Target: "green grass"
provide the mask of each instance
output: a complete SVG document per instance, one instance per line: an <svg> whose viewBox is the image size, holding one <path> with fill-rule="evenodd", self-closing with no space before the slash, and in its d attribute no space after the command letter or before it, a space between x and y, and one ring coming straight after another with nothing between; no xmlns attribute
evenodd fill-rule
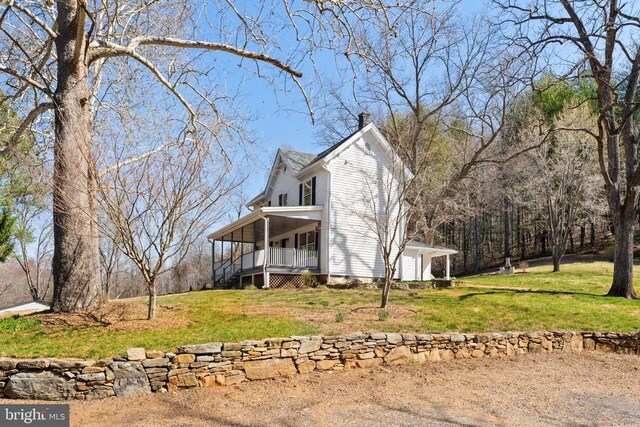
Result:
<svg viewBox="0 0 640 427"><path fill-rule="evenodd" d="M39 315L0 320L0 355L85 357L98 358L124 353L127 348L137 346L168 351L182 344L217 341L234 341L308 334L332 334L359 331L380 331L429 332L456 331L469 332L562 329L613 331L632 331L640 326L640 302L605 296L611 282L612 264L605 262L563 264L561 273L550 273L550 266L530 268L524 273L508 276L487 275L464 278L464 286L442 289L392 291L387 316L381 319L379 308L380 290L340 290L330 289L282 290L206 291L161 297L158 319L153 323L142 320L140 314L109 326L89 321L52 325ZM144 299L128 300L139 306L143 314Z"/></svg>

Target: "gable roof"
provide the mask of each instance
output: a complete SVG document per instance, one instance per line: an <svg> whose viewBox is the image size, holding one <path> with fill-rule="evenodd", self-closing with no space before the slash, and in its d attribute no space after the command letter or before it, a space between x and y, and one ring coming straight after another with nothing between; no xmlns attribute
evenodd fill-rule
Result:
<svg viewBox="0 0 640 427"><path fill-rule="evenodd" d="M301 152L288 149L280 149L280 154L284 157L291 168L293 169L294 173L297 173L313 161L318 156L310 153Z"/></svg>
<svg viewBox="0 0 640 427"><path fill-rule="evenodd" d="M331 146L327 149L316 155L314 157L310 162L303 167L306 168L326 157L335 150L350 139L362 129L359 129L347 136L337 143Z"/></svg>
<svg viewBox="0 0 640 427"><path fill-rule="evenodd" d="M372 122L362 128L355 131L327 149L317 154L306 153L293 150L280 148L277 153L266 185L263 191L246 204L250 206L262 198L266 197L278 164L278 158L282 157L285 162L290 166L295 175L304 173L315 164L328 157L340 147L345 146L350 142L356 140L355 136L362 133L363 134L372 129L377 134L382 143L389 151L393 153L393 150L382 134ZM412 172L405 168L410 176ZM396 157L396 155L392 153L392 157Z"/></svg>

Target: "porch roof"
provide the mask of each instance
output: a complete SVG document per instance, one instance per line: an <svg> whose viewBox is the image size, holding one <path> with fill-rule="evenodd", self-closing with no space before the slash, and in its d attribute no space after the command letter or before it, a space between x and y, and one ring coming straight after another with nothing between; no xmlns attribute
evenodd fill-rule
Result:
<svg viewBox="0 0 640 427"><path fill-rule="evenodd" d="M261 224L256 227L256 233L255 237L253 227L247 227L257 221L261 220L266 217L271 217L269 235L275 236L293 229L299 228L312 222L321 221L322 217L323 206L282 206L280 207L261 207L221 228L208 235L208 239L229 241L250 243L264 239L264 228Z"/></svg>
<svg viewBox="0 0 640 427"><path fill-rule="evenodd" d="M409 249L417 250L424 253L428 253L432 256L440 256L456 254L458 251L448 248L440 246L432 245L420 242L414 240L410 240L405 247Z"/></svg>

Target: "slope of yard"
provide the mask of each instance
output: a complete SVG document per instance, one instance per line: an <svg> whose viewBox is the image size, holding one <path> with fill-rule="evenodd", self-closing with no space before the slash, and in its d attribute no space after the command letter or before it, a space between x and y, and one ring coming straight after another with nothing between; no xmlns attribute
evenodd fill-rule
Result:
<svg viewBox="0 0 640 427"><path fill-rule="evenodd" d="M145 299L134 299L109 304L91 316L38 314L16 319L11 318L0 321L0 355L35 356L104 357L125 352L127 348L136 346L167 351L181 344L216 341L233 341L307 334L335 334L360 331L440 332L445 331L479 332L486 331L569 329L612 331L631 331L640 327L640 302L604 296L610 284L613 265L606 262L578 262L564 266L562 273L550 273L550 266L536 267L512 276L485 275L465 278L462 286L448 289L410 291L392 290L389 310L385 314L378 308L379 290L340 290L322 289L288 290L203 291L159 298L158 318L154 322L145 321Z"/></svg>

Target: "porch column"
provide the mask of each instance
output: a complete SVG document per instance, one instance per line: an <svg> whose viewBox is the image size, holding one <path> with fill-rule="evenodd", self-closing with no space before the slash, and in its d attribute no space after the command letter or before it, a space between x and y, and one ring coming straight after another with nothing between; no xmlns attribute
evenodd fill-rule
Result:
<svg viewBox="0 0 640 427"><path fill-rule="evenodd" d="M225 261L224 258L224 234L221 239L221 259L222 259L221 263L222 269L222 274L223 284L227 283L226 282L226 267L223 266Z"/></svg>
<svg viewBox="0 0 640 427"><path fill-rule="evenodd" d="M446 256L446 274L445 279L450 280L450 256L448 253Z"/></svg>
<svg viewBox="0 0 640 427"><path fill-rule="evenodd" d="M212 245L212 264L211 262L212 270L212 288L216 287L215 286L216 279L215 260L215 239L214 239L211 241Z"/></svg>
<svg viewBox="0 0 640 427"><path fill-rule="evenodd" d="M257 241L256 243L257 229L257 222L256 220L253 224L253 245L252 249L253 259L252 267L255 268L256 266L256 249ZM252 279L253 281L253 277L252 275Z"/></svg>
<svg viewBox="0 0 640 427"><path fill-rule="evenodd" d="M316 228L316 234L315 238L316 242L317 262L317 266L318 270L321 270L321 250L320 240L321 235L320 226L319 224Z"/></svg>
<svg viewBox="0 0 640 427"><path fill-rule="evenodd" d="M229 266L233 271L233 251L234 253L233 246L233 230L231 233L231 264L230 262Z"/></svg>
<svg viewBox="0 0 640 427"><path fill-rule="evenodd" d="M244 227L242 227L241 230L241 238L240 249L241 247L240 254L240 271L244 270L243 269L243 260L244 238Z"/></svg>
<svg viewBox="0 0 640 427"><path fill-rule="evenodd" d="M267 267L269 264L270 247L269 242L269 217L265 216L264 219L264 260L263 271L264 283L263 288L265 289L269 288L269 272L267 271Z"/></svg>

